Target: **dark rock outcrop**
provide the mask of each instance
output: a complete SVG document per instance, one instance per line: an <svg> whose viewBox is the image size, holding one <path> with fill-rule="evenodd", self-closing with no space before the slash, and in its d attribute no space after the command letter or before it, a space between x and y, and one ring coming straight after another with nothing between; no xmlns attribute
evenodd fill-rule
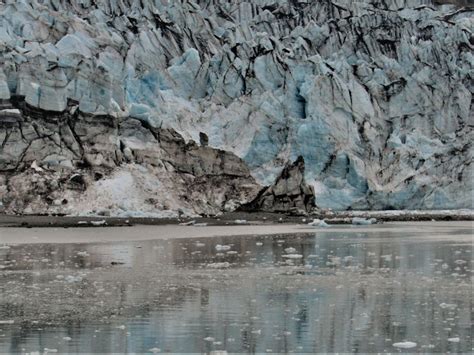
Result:
<svg viewBox="0 0 474 355"><path fill-rule="evenodd" d="M4 109L0 114L0 205L6 213L63 214L83 214L108 211L113 215L158 214L167 210L167 216L182 210L191 214L213 214L226 210L231 210L254 197L261 187L252 177L246 164L233 153L204 146L200 146L193 141L186 142L181 135L171 128L154 128L135 118L89 115L72 108L54 115L31 107L21 98L17 100L3 101Z"/></svg>
<svg viewBox="0 0 474 355"><path fill-rule="evenodd" d="M208 136L204 132L200 132L199 134L200 142L201 146L206 147L209 145L209 140Z"/></svg>
<svg viewBox="0 0 474 355"><path fill-rule="evenodd" d="M304 177L305 167L304 157L300 156L294 163L287 164L280 175L272 186L266 187L261 190L255 199L251 202L242 206L240 210L250 212L276 212L280 213L295 212L300 212L309 213L315 206L315 195L313 187L307 184Z"/></svg>

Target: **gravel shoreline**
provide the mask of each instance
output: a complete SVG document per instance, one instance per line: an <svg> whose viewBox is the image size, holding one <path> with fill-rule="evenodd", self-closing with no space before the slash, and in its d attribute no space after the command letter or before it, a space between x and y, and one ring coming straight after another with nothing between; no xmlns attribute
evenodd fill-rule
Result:
<svg viewBox="0 0 474 355"><path fill-rule="evenodd" d="M27 228L56 227L70 228L75 227L123 227L137 225L176 225L193 222L197 224L204 224L212 226L239 225L243 224L252 225L269 225L277 223L288 224L306 224L316 218L324 220L329 224L351 224L354 217L365 218L375 218L379 223L384 222L442 221L474 221L474 210L434 210L432 211L342 211L338 212L326 211L312 214L308 216L300 216L272 213L256 213L234 212L216 216L193 218L132 218L96 216L52 216L30 215L0 215L0 227L23 227Z"/></svg>

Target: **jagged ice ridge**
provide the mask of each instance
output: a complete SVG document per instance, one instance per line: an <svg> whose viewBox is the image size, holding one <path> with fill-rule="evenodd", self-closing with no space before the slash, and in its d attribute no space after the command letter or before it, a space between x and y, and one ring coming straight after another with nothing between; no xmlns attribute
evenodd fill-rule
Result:
<svg viewBox="0 0 474 355"><path fill-rule="evenodd" d="M472 208L473 74L474 23L469 1L456 3L467 7L434 5L431 1L379 0L349 1L265 0L243 1L207 0L203 1L73 0L8 0L0 3L0 98L5 122L18 114L32 123L41 116L36 126L44 128L47 117L98 117L120 122L137 121L147 130L173 129L187 140L199 141L199 132L206 132L211 147L232 152L244 160L254 177L262 184L270 184L288 161L302 155L306 163L306 178L315 188L317 204L322 207L362 209ZM0 170L4 183L3 196L12 204L12 179L36 162L39 166L74 172L85 157L80 147L76 155L60 144L42 144L30 155L31 141L0 120ZM127 140L114 134L100 149L89 154L89 165L110 169L106 174L119 174L146 166L136 157L148 140L135 140L133 130L127 130ZM103 151L132 155L128 160L104 159ZM183 207L180 196L172 198L164 209ZM161 175L143 172L142 180L159 179ZM29 202L23 201L16 209L27 208ZM33 209L47 208L37 203ZM251 181L249 190L257 189ZM185 208L194 209L191 201ZM142 209L138 200L135 209Z"/></svg>

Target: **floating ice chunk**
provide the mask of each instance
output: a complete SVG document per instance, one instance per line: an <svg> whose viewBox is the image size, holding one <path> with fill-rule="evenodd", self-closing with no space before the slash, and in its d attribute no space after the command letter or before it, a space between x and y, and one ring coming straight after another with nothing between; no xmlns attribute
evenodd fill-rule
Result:
<svg viewBox="0 0 474 355"><path fill-rule="evenodd" d="M260 335L261 334L261 330L260 329L258 330L251 331L252 334Z"/></svg>
<svg viewBox="0 0 474 355"><path fill-rule="evenodd" d="M417 346L417 343L408 341L404 341L406 342L398 342L393 344L393 348L394 347L400 348L407 349L413 348Z"/></svg>
<svg viewBox="0 0 474 355"><path fill-rule="evenodd" d="M446 309L453 310L457 308L457 306L458 305L454 304L441 303L439 306L444 309Z"/></svg>
<svg viewBox="0 0 474 355"><path fill-rule="evenodd" d="M451 342L456 343L460 342L460 338L458 337L454 337L452 338L448 338L448 342Z"/></svg>
<svg viewBox="0 0 474 355"><path fill-rule="evenodd" d="M324 220L316 219L315 219L311 222L307 224L310 226L315 227L329 227L329 223L328 225Z"/></svg>
<svg viewBox="0 0 474 355"><path fill-rule="evenodd" d="M204 340L210 342L214 342L215 340L215 338L211 337L208 337L204 338Z"/></svg>
<svg viewBox="0 0 474 355"><path fill-rule="evenodd" d="M106 224L106 220L102 220L98 221L91 221L90 223L94 226L99 226L104 225Z"/></svg>
<svg viewBox="0 0 474 355"><path fill-rule="evenodd" d="M44 353L57 353L58 351L58 349L54 349L44 348Z"/></svg>
<svg viewBox="0 0 474 355"><path fill-rule="evenodd" d="M341 263L341 258L336 256L329 256L330 261L326 262L326 265L331 266L339 266Z"/></svg>
<svg viewBox="0 0 474 355"><path fill-rule="evenodd" d="M219 269L224 268L228 268L230 267L230 263L228 262L221 262L219 263L213 263L207 264L207 267L210 268Z"/></svg>
<svg viewBox="0 0 474 355"><path fill-rule="evenodd" d="M319 225L319 227L323 227L326 228L324 227L328 227L331 226L324 221L326 220L322 220Z"/></svg>
<svg viewBox="0 0 474 355"><path fill-rule="evenodd" d="M289 255L285 255L281 256L284 258L291 259L299 259L303 258L303 255L299 254L287 254Z"/></svg>
<svg viewBox="0 0 474 355"><path fill-rule="evenodd" d="M231 246L227 245L223 245L217 244L215 248L218 251L227 251L231 249Z"/></svg>
<svg viewBox="0 0 474 355"><path fill-rule="evenodd" d="M289 247L285 249L285 252L289 254L293 254L296 253L296 249L292 247Z"/></svg>
<svg viewBox="0 0 474 355"><path fill-rule="evenodd" d="M193 220L192 221L180 223L179 225L182 226L191 226L195 224L197 222Z"/></svg>
<svg viewBox="0 0 474 355"><path fill-rule="evenodd" d="M215 351L211 351L210 354L211 355L227 355L228 353L227 351L223 350L213 350Z"/></svg>
<svg viewBox="0 0 474 355"><path fill-rule="evenodd" d="M320 227L325 228L330 227L329 224L327 224L325 220L322 220L319 224Z"/></svg>
<svg viewBox="0 0 474 355"><path fill-rule="evenodd" d="M199 241L195 243L195 246L201 248L199 247L204 247L205 245L205 243L199 242Z"/></svg>
<svg viewBox="0 0 474 355"><path fill-rule="evenodd" d="M248 221L246 220L240 220L238 219L234 221L236 225L237 224L248 224Z"/></svg>
<svg viewBox="0 0 474 355"><path fill-rule="evenodd" d="M82 281L82 277L78 276L69 275L64 279L68 282L71 283L78 282Z"/></svg>
<svg viewBox="0 0 474 355"><path fill-rule="evenodd" d="M89 223L86 221L78 221L77 224L80 225L84 225Z"/></svg>
<svg viewBox="0 0 474 355"><path fill-rule="evenodd" d="M0 320L0 325L11 325L15 323L15 321L13 320Z"/></svg>
<svg viewBox="0 0 474 355"><path fill-rule="evenodd" d="M197 223L193 225L196 227L205 227L209 224L207 223Z"/></svg>
<svg viewBox="0 0 474 355"><path fill-rule="evenodd" d="M377 223L377 219L374 218L368 219L358 217L354 217L352 220L352 224L355 225L371 225Z"/></svg>
<svg viewBox="0 0 474 355"><path fill-rule="evenodd" d="M126 326L125 325L121 325L117 327L118 329L125 330L126 328Z"/></svg>
<svg viewBox="0 0 474 355"><path fill-rule="evenodd" d="M319 226L319 225L321 221L320 219L315 219L311 222L307 224L310 226Z"/></svg>
<svg viewBox="0 0 474 355"><path fill-rule="evenodd" d="M73 339L70 337L63 337L63 340L67 341L71 341Z"/></svg>
<svg viewBox="0 0 474 355"><path fill-rule="evenodd" d="M162 351L160 350L162 349L158 348L154 347L156 348L152 348L147 351L153 353L158 353Z"/></svg>
<svg viewBox="0 0 474 355"><path fill-rule="evenodd" d="M263 246L263 243L261 242L256 242L256 246Z"/></svg>
<svg viewBox="0 0 474 355"><path fill-rule="evenodd" d="M91 255L86 251L79 251L81 252L77 252L78 257L79 256L81 256L86 257Z"/></svg>
<svg viewBox="0 0 474 355"><path fill-rule="evenodd" d="M6 245L2 245L4 246L0 246L0 250L6 250L10 249L10 247Z"/></svg>

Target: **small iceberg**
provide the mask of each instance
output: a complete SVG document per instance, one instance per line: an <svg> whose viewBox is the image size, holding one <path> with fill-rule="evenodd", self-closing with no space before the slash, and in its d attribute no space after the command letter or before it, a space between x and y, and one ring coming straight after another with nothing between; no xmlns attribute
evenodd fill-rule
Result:
<svg viewBox="0 0 474 355"><path fill-rule="evenodd" d="M179 225L182 226L191 226L195 224L197 222L193 220L192 221L180 223Z"/></svg>
<svg viewBox="0 0 474 355"><path fill-rule="evenodd" d="M444 309L453 310L454 310L458 307L456 306L458 305L454 304L441 303L439 306Z"/></svg>
<svg viewBox="0 0 474 355"><path fill-rule="evenodd" d="M225 269L230 267L231 266L229 262L220 262L216 263L212 263L208 264L207 265L208 268L219 269Z"/></svg>
<svg viewBox="0 0 474 355"><path fill-rule="evenodd" d="M284 258L291 259L302 259L303 257L303 255L299 254L289 254L281 256Z"/></svg>
<svg viewBox="0 0 474 355"><path fill-rule="evenodd" d="M223 245L217 244L215 247L216 250L219 251L227 251L231 249L231 246L229 245Z"/></svg>
<svg viewBox="0 0 474 355"><path fill-rule="evenodd" d="M106 224L106 220L101 220L99 221L91 221L90 223L94 226L101 226Z"/></svg>
<svg viewBox="0 0 474 355"><path fill-rule="evenodd" d="M13 320L0 320L0 325L11 325L15 323L15 321Z"/></svg>
<svg viewBox="0 0 474 355"><path fill-rule="evenodd" d="M417 343L409 341L404 341L406 342L398 342L393 344L393 347L405 349L408 349L413 348L417 346Z"/></svg>
<svg viewBox="0 0 474 355"><path fill-rule="evenodd" d="M310 226L315 227L323 227L325 228L331 226L324 221L326 220L315 219L311 222L307 224Z"/></svg>
<svg viewBox="0 0 474 355"><path fill-rule="evenodd" d="M352 220L352 224L355 225L370 225L375 224L377 223L377 219L373 218L369 219L357 217L354 217Z"/></svg>

